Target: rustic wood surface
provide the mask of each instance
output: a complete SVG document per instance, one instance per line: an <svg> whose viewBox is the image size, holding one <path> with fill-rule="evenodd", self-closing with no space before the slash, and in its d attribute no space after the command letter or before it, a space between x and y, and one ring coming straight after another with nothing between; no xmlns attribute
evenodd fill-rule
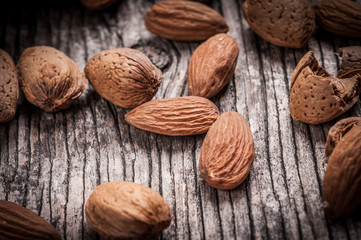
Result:
<svg viewBox="0 0 361 240"><path fill-rule="evenodd" d="M207 185L199 176L198 160L204 135L185 137L170 137L149 133L130 126L124 121L124 114L128 111L114 105L100 97L89 84L80 98L69 109L54 113L47 113L28 103L21 93L16 118L7 124L0 124L0 199L17 202L37 213L54 225L65 239L100 239L86 221L84 214L85 203L92 190L101 183L118 180L133 181L151 187L162 195L172 208L173 218L171 225L160 236L164 239L361 239L361 218L356 217L338 221L329 221L324 216L321 195L321 188L326 165L324 161L324 146L328 130L337 120L318 125L308 125L291 119L288 108L290 79L298 60L309 50L313 50L320 63L332 74L336 74L341 62L335 54L339 47L361 44L360 39L349 39L334 36L316 28L307 46L302 49L281 48L268 43L253 33L242 16L242 0L213 0L208 4L224 16L230 27L229 34L235 38L240 49L235 75L225 89L212 99L222 112L237 111L248 121L254 137L255 147L255 160L249 176L241 186L231 191L216 190ZM82 70L89 58L102 50L125 46L137 49L147 54L153 62L163 71L164 79L155 98L167 98L187 95L187 66L192 53L200 43L182 43L158 38L146 30L143 21L146 11L155 1L133 0L123 0L106 11L97 12L86 10L78 1L46 3L37 7L31 0L0 11L0 48L7 50L16 62L25 48L35 45L49 45L63 51L77 62ZM361 100L351 110L337 119L349 116L361 116Z"/></svg>

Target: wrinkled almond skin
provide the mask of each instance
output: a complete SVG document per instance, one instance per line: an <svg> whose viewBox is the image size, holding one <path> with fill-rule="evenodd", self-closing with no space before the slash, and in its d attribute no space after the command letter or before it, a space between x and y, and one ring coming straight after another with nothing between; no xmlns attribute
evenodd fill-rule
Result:
<svg viewBox="0 0 361 240"><path fill-rule="evenodd" d="M156 239L159 235L161 231L169 226L171 221L172 215L170 207L158 193L151 189L140 184L129 182L114 181L99 185L91 194L88 199L85 208L85 213L88 223L101 235L108 239L118 238L123 239Z"/></svg>
<svg viewBox="0 0 361 240"><path fill-rule="evenodd" d="M210 98L214 96L229 82L233 75L236 66L239 49L235 40L230 36L226 34L217 34L200 45L194 52L190 60L188 70L188 89L190 95L199 96L207 98Z"/></svg>
<svg viewBox="0 0 361 240"><path fill-rule="evenodd" d="M103 10L107 8L117 2L119 0L81 0L81 3L87 8L93 10Z"/></svg>
<svg viewBox="0 0 361 240"><path fill-rule="evenodd" d="M361 46L350 46L348 47L340 48L337 53L341 58L342 60L341 67L338 73L337 77L342 78L344 78L351 77L357 74L361 75Z"/></svg>
<svg viewBox="0 0 361 240"><path fill-rule="evenodd" d="M55 112L69 107L73 101L79 97L85 88L86 80L83 73L81 73L76 63L60 51L54 48L46 46L38 46L27 48L21 55L17 66L19 74L19 82L25 96L28 101L38 107L39 107L48 112Z"/></svg>
<svg viewBox="0 0 361 240"><path fill-rule="evenodd" d="M348 117L350 118L346 118L339 121L333 126L331 128L329 131L325 147L325 161L327 162L335 147L337 145L347 132L349 132L353 127L357 126L361 126L361 118L359 117Z"/></svg>
<svg viewBox="0 0 361 240"><path fill-rule="evenodd" d="M218 108L209 100L203 97L191 96L184 97L180 97L167 99L158 99L142 104L125 115L125 119L129 124L141 129L147 131L170 136L183 136L201 134L207 132L210 127L213 123L218 118L219 114Z"/></svg>
<svg viewBox="0 0 361 240"><path fill-rule="evenodd" d="M336 219L346 217L358 211L361 207L361 199L360 195L361 191L361 125L354 125L341 139L334 148L329 158L324 178L322 189L322 196L324 203L326 216L330 219Z"/></svg>
<svg viewBox="0 0 361 240"><path fill-rule="evenodd" d="M17 105L19 94L19 86L17 73L16 68L12 59L6 51L0 49L0 103L1 101L0 108L0 123L4 123L10 121L15 117Z"/></svg>
<svg viewBox="0 0 361 240"><path fill-rule="evenodd" d="M336 35L348 37L352 37L361 38L361 4L350 0L322 0L314 6L314 10L316 14L316 20L318 24L327 31Z"/></svg>
<svg viewBox="0 0 361 240"><path fill-rule="evenodd" d="M279 46L294 48L301 48L305 46L312 35L315 19L310 0L275 0L271 1L267 0L246 0L242 7L244 17L253 31L267 41Z"/></svg>
<svg viewBox="0 0 361 240"><path fill-rule="evenodd" d="M28 209L18 204L12 202L0 200L0 239L34 240L40 240L38 239L49 240L60 240L62 239L60 235L54 227L42 218Z"/></svg>
<svg viewBox="0 0 361 240"><path fill-rule="evenodd" d="M233 189L240 185L249 174L254 158L254 143L252 133L247 123L239 113L235 112L224 112L210 128L204 140L201 151L199 162L199 168L202 178L211 186L218 189Z"/></svg>
<svg viewBox="0 0 361 240"><path fill-rule="evenodd" d="M293 74L290 92L290 99L289 108L292 119L311 124L317 124L329 121L335 118L350 109L358 100L361 89L361 75L356 75L349 78L342 78L342 79L334 77L319 65L311 50L299 61Z"/></svg>
<svg viewBox="0 0 361 240"><path fill-rule="evenodd" d="M178 41L203 41L216 34L227 32L229 28L224 18L216 11L204 4L190 1L185 1L169 0L167 1L161 1L156 3L149 9L145 19L145 25L148 30L154 34L160 37Z"/></svg>
<svg viewBox="0 0 361 240"><path fill-rule="evenodd" d="M161 70L154 66L147 56L138 50L127 48L119 48L110 50L102 51L91 58L86 65L85 70L86 75L96 92L109 101L118 106L125 108L133 108L143 103L152 99L156 93L162 80L162 75Z"/></svg>

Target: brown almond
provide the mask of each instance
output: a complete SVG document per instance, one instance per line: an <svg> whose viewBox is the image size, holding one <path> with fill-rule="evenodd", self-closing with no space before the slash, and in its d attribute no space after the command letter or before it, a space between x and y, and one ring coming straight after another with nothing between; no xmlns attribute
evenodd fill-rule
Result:
<svg viewBox="0 0 361 240"><path fill-rule="evenodd" d="M361 209L361 199L360 195L361 191L361 125L354 125L336 144L329 158L324 178L322 189L322 198L324 202L326 216L330 219L334 219L346 217Z"/></svg>
<svg viewBox="0 0 361 240"><path fill-rule="evenodd" d="M68 108L74 100L80 96L84 89L86 84L86 80L83 73L81 73L76 63L62 52L54 48L46 46L38 46L27 48L21 55L17 66L19 74L19 82L26 98L29 102L49 112L55 112L59 110Z"/></svg>
<svg viewBox="0 0 361 240"><path fill-rule="evenodd" d="M133 108L153 98L157 91L162 79L162 75L161 70L154 66L147 56L138 50L127 48L119 48L100 52L92 57L87 63L85 69L85 73L96 92L109 101L118 106L125 108Z"/></svg>
<svg viewBox="0 0 361 240"><path fill-rule="evenodd" d="M207 132L210 127L217 118L218 118L219 114L218 108L209 100L203 97L189 96L181 97L166 99L159 99L150 101L139 106L125 115L125 119L129 124L146 131L172 136L181 136L201 134Z"/></svg>
<svg viewBox="0 0 361 240"><path fill-rule="evenodd" d="M202 177L212 187L220 189L232 189L240 185L249 174L254 158L254 145L252 133L247 123L239 113L235 112L227 112L222 114L214 123L209 130L204 140L201 151L199 162L199 169Z"/></svg>
<svg viewBox="0 0 361 240"><path fill-rule="evenodd" d="M341 67L339 71L337 76L340 78L344 78L351 77L357 74L361 75L361 46L350 46L348 47L340 48L337 53L341 58L342 60Z"/></svg>
<svg viewBox="0 0 361 240"><path fill-rule="evenodd" d="M6 51L0 49L0 103L1 101L0 108L0 123L7 122L11 120L15 117L17 105L19 94L19 86L17 73L16 68L12 59Z"/></svg>
<svg viewBox="0 0 361 240"><path fill-rule="evenodd" d="M337 78L328 73L325 69L318 65L318 63L311 50L299 61L293 74L290 91L290 99L289 108L292 119L312 124L317 124L329 121L349 110L358 100L361 89L361 75L356 75L349 78Z"/></svg>
<svg viewBox="0 0 361 240"><path fill-rule="evenodd" d="M267 41L279 46L295 48L301 48L305 46L312 35L315 19L310 0L299 0L295 1L283 0L275 0L271 1L267 0L246 0L242 8L244 16L253 31Z"/></svg>
<svg viewBox="0 0 361 240"><path fill-rule="evenodd" d="M190 1L185 1L170 0L166 1L161 1L156 3L149 9L145 19L145 25L148 30L154 34L160 37L178 41L202 41L218 33L222 33L227 32L229 28L224 18L216 11L204 4Z"/></svg>
<svg viewBox="0 0 361 240"><path fill-rule="evenodd" d="M81 0L81 3L87 8L93 10L103 10L109 7L118 1L119 0Z"/></svg>
<svg viewBox="0 0 361 240"><path fill-rule="evenodd" d="M188 70L188 86L189 94L192 95L210 98L216 95L232 78L236 66L239 49L235 40L230 36L226 34L217 34L200 45L194 52L190 60Z"/></svg>
<svg viewBox="0 0 361 240"><path fill-rule="evenodd" d="M350 37L361 38L361 4L353 1L347 0L322 0L314 6L314 10L316 14L316 20L318 24L327 31L336 35Z"/></svg>
<svg viewBox="0 0 361 240"><path fill-rule="evenodd" d="M0 239L6 239L29 240L37 240L41 239L48 240L60 240L62 239L60 235L54 227L42 218L28 209L16 203L0 200Z"/></svg>
<svg viewBox="0 0 361 240"><path fill-rule="evenodd" d="M116 181L102 184L96 187L89 197L85 207L85 213L88 223L101 235L108 239L118 238L125 239L157 239L162 230L168 227L170 224L172 216L171 209L161 196L153 190L140 184L129 182L120 182Z"/></svg>

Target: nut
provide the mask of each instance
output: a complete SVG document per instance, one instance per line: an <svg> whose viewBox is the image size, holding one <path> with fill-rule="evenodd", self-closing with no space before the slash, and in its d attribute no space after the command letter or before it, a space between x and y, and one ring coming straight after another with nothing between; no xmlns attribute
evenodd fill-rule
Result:
<svg viewBox="0 0 361 240"><path fill-rule="evenodd" d="M137 50L128 48L119 48L117 49L102 51L91 58L86 65L85 70L86 75L95 90L104 98L116 105L125 108L133 108L143 103L152 99L156 93L162 80L162 75L161 70L154 66L147 56Z"/></svg>
<svg viewBox="0 0 361 240"><path fill-rule="evenodd" d="M361 46L352 46L348 47L340 48L338 52L337 53L342 59L341 67L339 71L337 76L341 78L351 77L357 74L361 75Z"/></svg>
<svg viewBox="0 0 361 240"><path fill-rule="evenodd" d="M244 16L253 31L267 41L279 46L295 48L301 48L305 46L312 35L315 19L310 0L275 0L271 1L267 0L246 0L242 8Z"/></svg>
<svg viewBox="0 0 361 240"><path fill-rule="evenodd" d="M226 34L217 34L200 45L194 52L189 62L188 75L188 87L190 95L194 95L209 98L214 96L229 82L233 75L236 66L239 49L235 40L230 36Z"/></svg>
<svg viewBox="0 0 361 240"><path fill-rule="evenodd" d="M12 120L15 116L19 93L18 77L14 63L12 59L6 51L0 49L0 103L1 101L0 108L0 123L8 122L8 121Z"/></svg>
<svg viewBox="0 0 361 240"><path fill-rule="evenodd" d="M83 73L80 72L77 64L63 53L51 47L46 46L28 47L21 55L17 66L18 68L20 85L28 101L48 112L55 112L62 109L68 108L74 100L80 96L84 89L86 84L86 80Z"/></svg>
<svg viewBox="0 0 361 240"><path fill-rule="evenodd" d="M327 31L336 35L350 37L361 38L361 4L348 0L322 0L314 6L314 10L316 14L316 19L318 24Z"/></svg>
<svg viewBox="0 0 361 240"><path fill-rule="evenodd" d="M62 239L60 235L54 227L42 218L36 214L20 205L16 203L0 200L0 239L14 239L33 240L37 239L52 240L60 240Z"/></svg>
<svg viewBox="0 0 361 240"><path fill-rule="evenodd" d="M232 189L240 185L249 174L254 158L254 145L252 133L247 123L239 113L235 112L227 112L222 114L214 123L209 130L204 140L201 151L199 162L199 167L202 178L212 187L220 189Z"/></svg>
<svg viewBox="0 0 361 240"><path fill-rule="evenodd" d="M81 3L86 7L89 9L94 10L102 10L107 8L112 5L119 0L81 0Z"/></svg>
<svg viewBox="0 0 361 240"><path fill-rule="evenodd" d="M318 63L311 50L305 54L305 55L299 62L293 74L290 91L290 99L289 108L292 119L312 124L317 124L329 121L335 118L350 109L358 100L361 89L361 75L356 75L349 78L337 78L328 73L325 69L318 65Z"/></svg>
<svg viewBox="0 0 361 240"><path fill-rule="evenodd" d="M161 231L169 226L171 221L172 215L170 207L158 193L151 189L142 185L131 182L119 182L115 181L102 184L97 187L91 194L87 201L85 208L85 212L86 218L89 223L98 233L107 238L136 239L152 239L158 237Z"/></svg>
<svg viewBox="0 0 361 240"><path fill-rule="evenodd" d="M144 130L160 134L171 136L181 136L201 134L207 132L210 127L219 116L219 112L216 106L209 100L203 97L189 96L181 97L166 99L159 99L150 101L139 106L125 115L125 119L129 124L141 129Z"/></svg>
<svg viewBox="0 0 361 240"><path fill-rule="evenodd" d="M229 28L224 18L216 11L204 4L190 1L185 1L170 0L166 1L161 1L156 3L149 9L145 19L145 25L148 30L154 34L160 37L178 41L202 41L218 33L222 33L227 32Z"/></svg>
<svg viewBox="0 0 361 240"><path fill-rule="evenodd" d="M352 128L344 134L334 147L329 157L328 163L324 177L322 189L322 197L325 204L325 214L330 219L342 218L350 215L361 208L361 197L360 199L361 188L361 126L355 123ZM340 124L337 128L344 124Z"/></svg>

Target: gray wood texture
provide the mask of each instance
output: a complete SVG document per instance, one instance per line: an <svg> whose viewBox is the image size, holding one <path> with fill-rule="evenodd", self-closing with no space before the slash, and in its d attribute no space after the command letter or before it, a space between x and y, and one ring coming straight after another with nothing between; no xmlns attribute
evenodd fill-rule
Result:
<svg viewBox="0 0 361 240"><path fill-rule="evenodd" d="M123 115L128 111L114 105L100 97L89 84L83 94L69 109L54 113L47 113L28 103L21 93L16 118L7 124L0 124L0 198L19 203L38 214L55 226L64 239L100 239L85 220L84 209L87 198L95 187L104 182L120 180L133 181L150 187L161 194L172 208L173 218L171 225L161 234L161 239L361 239L361 218L357 217L336 221L329 221L324 216L321 195L321 188L326 165L324 161L324 146L329 128L339 119L349 116L361 116L361 100L348 112L331 122L318 125L308 125L291 119L288 108L290 79L298 60L309 50L313 50L320 63L332 74L336 74L341 62L335 54L339 47L361 44L360 39L351 39L334 36L316 28L307 46L302 49L291 49L274 46L253 33L242 16L242 0L213 0L208 4L224 16L230 27L229 34L236 39L240 50L235 74L231 81L213 100L221 112L236 111L242 114L248 122L253 133L255 146L255 160L249 176L243 184L234 190L226 191L213 189L201 179L198 170L198 160L204 135L185 137L169 137L146 132L127 125ZM61 50L77 62L82 70L90 57L102 50L123 47L135 48L145 53L163 72L164 79L155 98L167 98L187 95L187 69L189 60L198 43L183 43L158 38L146 30L143 21L147 10L155 1L133 0L123 0L107 10L98 12L86 10L78 1L33 6L29 3L0 10L0 48L7 50L16 62L24 48L36 45L49 45Z"/></svg>

